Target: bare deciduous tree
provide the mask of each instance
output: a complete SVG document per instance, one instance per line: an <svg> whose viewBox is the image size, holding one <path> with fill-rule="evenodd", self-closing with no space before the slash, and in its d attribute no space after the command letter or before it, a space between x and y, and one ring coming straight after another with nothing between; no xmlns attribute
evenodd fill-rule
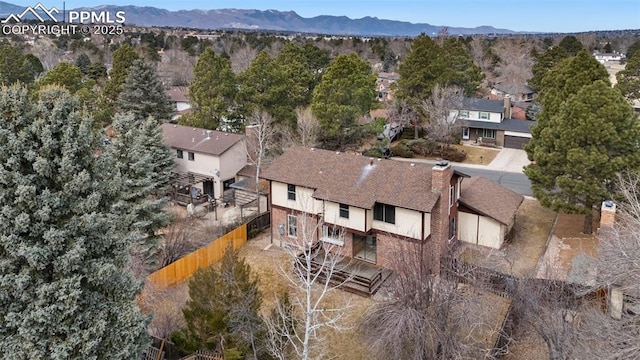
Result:
<svg viewBox="0 0 640 360"><path fill-rule="evenodd" d="M622 200L618 205L615 224L600 229L598 255L595 260L598 271L598 287L609 290L609 313L603 311L602 304L596 302L584 311L579 332L579 347L589 353L593 358L608 359L640 359L640 344L637 339L640 330L640 173L628 173L619 176L617 188ZM613 304L612 298L614 291L619 294L618 304Z"/></svg>
<svg viewBox="0 0 640 360"><path fill-rule="evenodd" d="M297 122L297 128L300 140L300 145L307 147L315 147L318 143L318 139L320 131L320 124L319 122L309 107L305 108L296 108Z"/></svg>
<svg viewBox="0 0 640 360"><path fill-rule="evenodd" d="M250 65L253 60L257 55L258 51L254 49L249 46L245 46L232 53L230 57L231 62L232 66L232 71L237 74L246 70Z"/></svg>
<svg viewBox="0 0 640 360"><path fill-rule="evenodd" d="M421 125L419 121L420 117L414 112L412 108L408 105L406 100L400 100L396 98L391 102L387 105L388 113L388 123L397 123L404 128L413 125L414 129L414 137L416 140L419 136L419 128Z"/></svg>
<svg viewBox="0 0 640 360"><path fill-rule="evenodd" d="M163 242L158 255L158 268L164 267L174 262L197 249L199 244L197 242L195 238L193 228L188 224L186 220L176 220L163 230L162 235Z"/></svg>
<svg viewBox="0 0 640 360"><path fill-rule="evenodd" d="M447 147L451 144L454 134L460 130L462 125L457 121L462 104L462 89L455 86L446 86L436 85L432 90L430 97L420 102L419 109L422 114L428 118L428 122L425 126L428 134L427 136L436 141L445 143Z"/></svg>
<svg viewBox="0 0 640 360"><path fill-rule="evenodd" d="M246 130L247 136L247 152L248 162L255 167L255 193L257 205L257 214L261 214L260 207L260 196L261 192L260 185L260 173L264 163L268 155L274 139L275 131L273 124L273 117L265 111L260 109L255 109L247 121L252 125L248 125Z"/></svg>
<svg viewBox="0 0 640 360"><path fill-rule="evenodd" d="M293 262L293 269L281 267L282 274L296 290L290 297L290 303L286 301L278 301L273 316L267 320L270 343L270 351L275 358L282 359L291 358L291 353L303 360L325 358L326 346L325 334L328 329L339 331L347 329L341 322L350 306L349 302L337 305L327 302L328 297L350 278L348 276L337 282L336 273L343 271L348 264L333 245L319 240L317 234L323 227L324 223L307 214L297 214L297 238L287 238L288 245L284 247ZM340 230L335 236L342 239L344 235Z"/></svg>
<svg viewBox="0 0 640 360"><path fill-rule="evenodd" d="M424 243L417 244L398 241L392 264L395 273L389 286L389 299L375 306L365 314L360 325L360 329L365 341L380 359L396 358L414 360L476 358L482 350L474 335L486 322L483 315L472 289L461 290L456 282L449 281L444 278L431 275L429 260L432 256Z"/></svg>

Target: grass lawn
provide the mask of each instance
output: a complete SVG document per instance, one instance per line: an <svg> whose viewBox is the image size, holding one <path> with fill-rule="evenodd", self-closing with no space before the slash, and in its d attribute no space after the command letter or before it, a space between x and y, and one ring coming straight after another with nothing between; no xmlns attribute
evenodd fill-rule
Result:
<svg viewBox="0 0 640 360"><path fill-rule="evenodd" d="M463 151L467 153L467 158L461 163L474 164L487 165L496 157L499 152L499 150L487 147L479 146L455 145L450 145L458 150Z"/></svg>

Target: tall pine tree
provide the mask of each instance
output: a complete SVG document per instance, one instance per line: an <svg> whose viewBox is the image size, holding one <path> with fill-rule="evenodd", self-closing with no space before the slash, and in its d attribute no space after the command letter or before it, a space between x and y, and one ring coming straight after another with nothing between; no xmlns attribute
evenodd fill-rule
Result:
<svg viewBox="0 0 640 360"><path fill-rule="evenodd" d="M166 204L166 194L173 169L175 165L172 152L162 141L162 133L157 121L152 117L141 119L135 117L130 113L116 115L112 125L115 134L115 138L104 154L114 160L114 170L123 177L121 192L123 200L126 204L125 211L136 220L132 225L132 230L136 230L140 233L140 237L133 240L135 247L133 251L136 259L140 260L144 268L153 267L156 263L155 259L161 244L160 238L157 234L158 230L168 225L171 221L171 215L164 208Z"/></svg>
<svg viewBox="0 0 640 360"><path fill-rule="evenodd" d="M525 173L531 181L534 194L541 204L554 210L562 210L569 213L585 214L583 233L592 233L592 215L594 207L610 196L607 185L614 181L618 172L637 169L640 162L640 150L637 145L640 132L638 120L631 107L617 89L613 89L608 82L599 80L594 83L582 87L576 94L572 94L558 111L547 118L543 127L535 129L533 138L527 149L529 156L534 162L525 168Z"/></svg>
<svg viewBox="0 0 640 360"><path fill-rule="evenodd" d="M0 88L0 109L3 117L0 124L0 259L0 348L5 359L137 359L147 341L146 332L147 320L140 312L134 299L141 286L125 268L129 260L129 241L136 236L129 229L134 219L125 212L127 204L120 200L121 177L114 169L110 157L101 155L101 140L93 130L92 122L81 110L78 100L61 88L49 88L39 92L36 100L30 100L26 89L16 86Z"/></svg>
<svg viewBox="0 0 640 360"><path fill-rule="evenodd" d="M218 56L210 49L206 49L199 58L194 70L194 78L189 87L189 96L194 106L191 114L188 114L180 118L180 124L208 129L216 130L222 120L235 119L234 108L234 100L236 95L237 89L235 81L235 76L231 69L231 64L228 59Z"/></svg>
<svg viewBox="0 0 640 360"><path fill-rule="evenodd" d="M166 122L170 120L174 111L174 107L161 82L154 68L142 60L135 60L129 69L116 103L118 110L123 113L132 112L134 117L142 121L151 116L159 122Z"/></svg>

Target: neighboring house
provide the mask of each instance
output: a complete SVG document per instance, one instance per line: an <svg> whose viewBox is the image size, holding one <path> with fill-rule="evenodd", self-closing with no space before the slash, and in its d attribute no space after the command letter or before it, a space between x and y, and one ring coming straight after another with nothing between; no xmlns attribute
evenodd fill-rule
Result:
<svg viewBox="0 0 640 360"><path fill-rule="evenodd" d="M625 59L625 55L617 52L611 53L604 53L594 52L593 55L596 60L601 63L604 63L612 61L620 61L624 59Z"/></svg>
<svg viewBox="0 0 640 360"><path fill-rule="evenodd" d="M164 143L172 148L175 154L176 172L182 175L187 174L194 180L189 184L203 193L220 200L225 192L236 180L236 175L247 163L245 135L202 129L166 123L162 126Z"/></svg>
<svg viewBox="0 0 640 360"><path fill-rule="evenodd" d="M527 143L531 137L531 133L530 129L536 122L511 118L511 101L508 96L502 100L495 100L479 98L464 98L462 102L461 109L452 111L462 126L462 140L472 140L480 144L511 148L521 149L523 145Z"/></svg>
<svg viewBox="0 0 640 360"><path fill-rule="evenodd" d="M461 201L461 185L467 176L454 170L446 161L432 165L391 160L371 159L362 155L298 147L287 150L265 170L262 177L269 181L270 191L272 233L274 242L282 246L300 240L304 229L317 229L310 236L315 240L335 244L341 255L392 269L402 243L410 248L423 244L429 247L428 256L434 272L439 272L440 257L456 240L459 233L468 234L467 223L459 223L459 206L465 206ZM494 195L481 188L470 189L474 199L491 201ZM493 213L482 214L492 220ZM486 208L474 203L473 208ZM325 223L320 229L316 228L320 222ZM493 219L499 223L504 219Z"/></svg>
<svg viewBox="0 0 640 360"><path fill-rule="evenodd" d="M512 86L500 83L495 83L491 88L491 94L496 95L502 97L509 97L512 101L517 102L529 102L534 100L537 94L535 90L527 85L523 84Z"/></svg>
<svg viewBox="0 0 640 360"><path fill-rule="evenodd" d="M399 75L396 73L391 73L381 72L377 74L376 86L376 90L377 96L378 101L385 102L392 101L394 97L392 88L392 84L398 81Z"/></svg>
<svg viewBox="0 0 640 360"><path fill-rule="evenodd" d="M514 225L516 213L525 197L501 186L485 178L474 177L465 179L462 183L458 209L459 226L458 239L467 242L497 249L501 248L505 238Z"/></svg>
<svg viewBox="0 0 640 360"><path fill-rule="evenodd" d="M191 110L191 103L188 97L188 89L184 87L173 87L166 90L166 93L170 98L175 108L175 112L171 120L175 122L184 114Z"/></svg>

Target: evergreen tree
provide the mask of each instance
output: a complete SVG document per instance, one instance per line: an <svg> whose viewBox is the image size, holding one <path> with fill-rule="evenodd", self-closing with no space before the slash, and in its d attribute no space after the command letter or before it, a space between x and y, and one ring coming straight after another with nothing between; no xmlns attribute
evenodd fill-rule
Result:
<svg viewBox="0 0 640 360"><path fill-rule="evenodd" d="M246 354L252 353L255 358L262 358L263 348L260 343L265 339L263 324L258 312L263 298L258 288L258 279L244 259L240 259L230 243L222 260L220 267L214 266L198 270L189 282L189 294L190 298L183 312L187 324L187 328L174 334L173 339L187 351L193 351L199 348L219 349L220 343L224 342L226 352L240 352Z"/></svg>
<svg viewBox="0 0 640 360"><path fill-rule="evenodd" d="M616 86L628 100L640 99L640 51L637 51L627 62L624 70L620 71L616 74L617 82Z"/></svg>
<svg viewBox="0 0 640 360"><path fill-rule="evenodd" d="M52 69L47 72L42 78L37 81L37 88L41 88L47 85L58 85L63 87L68 91L73 94L75 93L83 86L81 69L67 62L61 62Z"/></svg>
<svg viewBox="0 0 640 360"><path fill-rule="evenodd" d="M172 152L162 141L162 133L157 121L152 117L142 120L130 114L116 114L112 126L116 137L107 148L106 154L114 160L115 168L124 179L121 188L123 200L127 205L127 211L136 221L132 226L132 230L136 230L142 235L133 242L136 246L134 252L147 268L155 266L155 259L161 244L157 231L171 222L172 217L164 208L166 204L165 195L168 189L170 178L175 165Z"/></svg>
<svg viewBox="0 0 640 360"><path fill-rule="evenodd" d="M568 99L556 113L550 114L542 127L538 126L534 129L533 138L526 149L529 156L535 162L525 168L525 173L531 181L535 197L545 206L555 210L562 210L569 213L585 214L584 233L592 233L592 208L611 195L606 186L614 180L619 171L636 169L640 163L640 153L637 140L640 135L638 120L631 107L617 90L611 88L608 82L598 80L594 83L583 86L577 93L569 95Z"/></svg>
<svg viewBox="0 0 640 360"><path fill-rule="evenodd" d="M399 65L398 71L399 75L399 79L397 83L397 94L398 98L403 99L410 103L415 104L421 99L429 98L431 90L438 82L439 77L444 71L444 62L440 60L440 49L434 40L423 34L413 40L411 47Z"/></svg>
<svg viewBox="0 0 640 360"><path fill-rule="evenodd" d="M129 69L128 73L117 100L116 104L120 112L132 112L135 118L141 121L151 116L160 123L169 121L174 111L174 107L153 67L140 60L136 60Z"/></svg>
<svg viewBox="0 0 640 360"><path fill-rule="evenodd" d="M0 88L0 107L4 121L0 121L0 216L0 334L0 348L5 359L137 359L147 344L147 320L141 314L134 298L141 286L125 268L129 260L129 242L133 235L128 229L134 219L121 212L125 206L120 200L120 176L115 172L109 157L97 156L101 147L101 140L94 131L91 120L84 115L77 100L62 89L53 87L39 92L35 100L30 101L26 89L15 86Z"/></svg>
<svg viewBox="0 0 640 360"><path fill-rule="evenodd" d="M0 84L5 85L11 85L17 82L21 82L27 84L33 82L36 75L42 72L35 66L35 56L27 57L24 56L21 50L7 43L2 43L0 46Z"/></svg>
<svg viewBox="0 0 640 360"><path fill-rule="evenodd" d="M33 75L36 79L40 74L44 73L44 68L39 58L31 53L30 53L25 55L24 60L27 70L28 73Z"/></svg>
<svg viewBox="0 0 640 360"><path fill-rule="evenodd" d="M375 98L375 84L376 78L367 62L362 60L353 52L348 55L341 55L332 60L324 73L321 81L314 90L311 108L320 123L322 136L326 147L344 149L351 137L355 134L358 118L368 113Z"/></svg>
<svg viewBox="0 0 640 360"><path fill-rule="evenodd" d="M569 56L576 56L580 51L584 49L584 47L580 41L573 35L568 35L570 36L566 36L559 42L558 47L564 49Z"/></svg>
<svg viewBox="0 0 640 360"><path fill-rule="evenodd" d="M122 45L113 54L112 68L109 74L109 80L105 83L104 94L113 101L117 99L121 91L122 86L125 82L128 70L139 57L131 45Z"/></svg>
<svg viewBox="0 0 640 360"><path fill-rule="evenodd" d="M532 68L533 77L528 81L528 85L539 91L542 87L542 80L547 73L564 59L569 57L566 51L560 47L553 47L542 53L535 56L535 62Z"/></svg>
<svg viewBox="0 0 640 360"><path fill-rule="evenodd" d="M189 87L189 96L193 104L193 110L191 114L181 117L180 122L181 124L214 130L218 128L222 120L232 120L236 118L234 101L237 90L235 80L235 76L231 69L231 64L229 60L216 55L211 49L206 49L203 54L199 57L194 70L194 78Z"/></svg>
<svg viewBox="0 0 640 360"><path fill-rule="evenodd" d="M437 83L444 87L447 86L454 86L463 89L466 95L471 96L475 94L480 84L484 77L482 70L474 64L472 57L466 51L462 42L458 38L452 37L445 39L442 45L442 53L441 58L445 60L446 64L444 73L439 76Z"/></svg>
<svg viewBox="0 0 640 360"><path fill-rule="evenodd" d="M626 59L628 59L632 58L637 51L640 50L640 40L637 40L627 48L626 57Z"/></svg>
<svg viewBox="0 0 640 360"><path fill-rule="evenodd" d="M75 65L79 68L80 68L81 72L86 75L88 71L88 69L91 63L91 61L87 55L83 53L76 58Z"/></svg>

